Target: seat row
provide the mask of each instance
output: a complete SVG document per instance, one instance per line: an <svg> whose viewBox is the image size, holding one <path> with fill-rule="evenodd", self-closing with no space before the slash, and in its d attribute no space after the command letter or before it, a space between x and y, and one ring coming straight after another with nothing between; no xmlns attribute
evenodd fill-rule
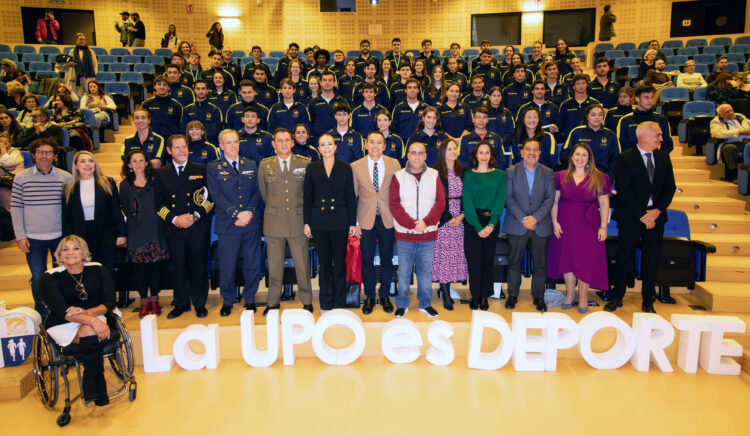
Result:
<svg viewBox="0 0 750 436"><path fill-rule="evenodd" d="M704 49L710 47L720 47L729 48L734 45L750 45L750 36L746 35L737 37L734 41L729 37L716 37L708 41L704 38L697 38L691 39L685 42L681 40L667 40L660 44L660 49L677 49L685 47L691 48ZM620 43L616 46L612 43L598 43L595 47L595 52L603 52L616 49L626 51L630 51L638 49L643 50L648 49L650 41L644 41L639 43L637 47L635 43L631 42L624 42Z"/></svg>

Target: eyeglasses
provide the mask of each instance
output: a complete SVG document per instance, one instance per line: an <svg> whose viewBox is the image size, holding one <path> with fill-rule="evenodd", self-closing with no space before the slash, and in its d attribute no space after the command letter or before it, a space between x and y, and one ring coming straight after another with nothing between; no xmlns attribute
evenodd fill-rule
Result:
<svg viewBox="0 0 750 436"><path fill-rule="evenodd" d="M36 149L35 154L44 155L53 155L54 153L54 151L44 150L37 150Z"/></svg>

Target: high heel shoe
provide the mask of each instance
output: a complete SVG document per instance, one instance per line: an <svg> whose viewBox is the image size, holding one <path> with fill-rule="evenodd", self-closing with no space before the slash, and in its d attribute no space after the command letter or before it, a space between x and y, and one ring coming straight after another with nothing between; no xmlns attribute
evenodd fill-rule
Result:
<svg viewBox="0 0 750 436"><path fill-rule="evenodd" d="M578 306L577 309L579 313L583 314L588 312L588 305L584 307Z"/></svg>
<svg viewBox="0 0 750 436"><path fill-rule="evenodd" d="M479 302L473 296L472 298L470 301L470 302L469 306L471 310L475 310L479 308Z"/></svg>
<svg viewBox="0 0 750 436"><path fill-rule="evenodd" d="M486 311L489 309L489 305L487 297L482 297L480 301L479 307L481 311Z"/></svg>
<svg viewBox="0 0 750 436"><path fill-rule="evenodd" d="M572 301L570 304L566 303L563 303L561 307L563 310L567 310L572 308L575 303L577 295L576 295L574 291L574 296Z"/></svg>
<svg viewBox="0 0 750 436"><path fill-rule="evenodd" d="M453 301L450 295L450 283L446 284L440 284L440 289L439 287L438 293L442 295L443 303L445 309L449 311L453 311Z"/></svg>

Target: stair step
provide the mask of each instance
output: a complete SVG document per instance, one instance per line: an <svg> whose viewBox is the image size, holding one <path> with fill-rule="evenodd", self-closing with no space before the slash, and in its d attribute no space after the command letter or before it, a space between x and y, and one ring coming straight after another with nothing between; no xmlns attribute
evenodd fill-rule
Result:
<svg viewBox="0 0 750 436"><path fill-rule="evenodd" d="M0 274L2 274L3 268L6 265L26 265L26 255L15 245L0 249Z"/></svg>
<svg viewBox="0 0 750 436"><path fill-rule="evenodd" d="M736 193L737 189L736 185L727 182L712 180L705 180L707 181L695 182L689 182L679 181L676 183L677 187L676 198L689 196L693 197L709 196L707 197L722 196L731 196Z"/></svg>
<svg viewBox="0 0 750 436"><path fill-rule="evenodd" d="M705 156L672 156L673 169L701 169L708 170L708 166L705 161Z"/></svg>
<svg viewBox="0 0 750 436"><path fill-rule="evenodd" d="M31 275L28 265L23 264L21 265L6 265L2 266L0 278L0 289L4 290L11 289L21 289L28 288Z"/></svg>
<svg viewBox="0 0 750 436"><path fill-rule="evenodd" d="M750 228L750 214L746 213L727 214L719 213L696 213L691 210L687 212L690 225L691 234L697 233L739 234L748 232Z"/></svg>
<svg viewBox="0 0 750 436"><path fill-rule="evenodd" d="M750 285L747 284L750 278L750 257L740 256L725 256L713 255L707 257L707 279L712 281L721 282L736 282L744 284L750 291Z"/></svg>
<svg viewBox="0 0 750 436"><path fill-rule="evenodd" d="M692 293L704 306L710 310L718 312L750 313L750 286L746 283L738 283L714 281L705 281L707 282L697 283L695 288Z"/></svg>
<svg viewBox="0 0 750 436"><path fill-rule="evenodd" d="M718 196L714 197L707 197L685 196L675 196L669 208L697 214L709 213L734 214L744 213L746 202L735 198Z"/></svg>
<svg viewBox="0 0 750 436"><path fill-rule="evenodd" d="M711 243L715 245L717 250L716 256L750 256L750 235L746 234L728 233L691 233L691 239ZM732 251L732 248L736 248L736 251Z"/></svg>
<svg viewBox="0 0 750 436"><path fill-rule="evenodd" d="M698 182L705 181L709 180L710 176L710 171L705 169L685 168L674 168L674 172L675 178L677 182Z"/></svg>

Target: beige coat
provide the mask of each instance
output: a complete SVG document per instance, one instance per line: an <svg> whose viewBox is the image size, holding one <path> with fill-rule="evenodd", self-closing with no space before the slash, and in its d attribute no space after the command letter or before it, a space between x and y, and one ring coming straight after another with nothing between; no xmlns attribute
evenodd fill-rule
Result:
<svg viewBox="0 0 750 436"><path fill-rule="evenodd" d="M383 178L379 192L376 192L370 176L368 167L367 156L358 160L351 164L354 182L355 194L358 198L357 218L358 222L362 229L368 230L372 229L374 225L377 207L379 207L381 217L383 224L386 228L393 228L393 218L389 208L389 188L393 174L402 168L396 159L383 155L385 166L385 174L381 175Z"/></svg>

